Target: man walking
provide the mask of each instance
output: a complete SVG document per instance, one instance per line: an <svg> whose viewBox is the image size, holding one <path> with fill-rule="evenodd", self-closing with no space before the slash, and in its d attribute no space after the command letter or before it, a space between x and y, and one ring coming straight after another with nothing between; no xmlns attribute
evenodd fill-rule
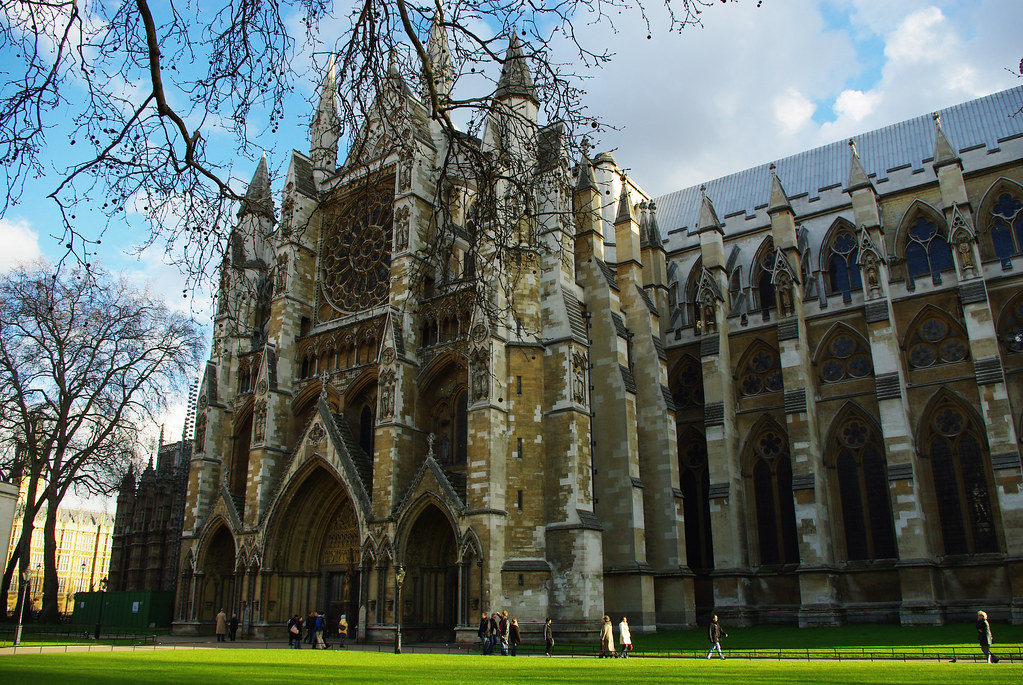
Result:
<svg viewBox="0 0 1023 685"><path fill-rule="evenodd" d="M227 631L227 616L225 611L222 607L220 611L216 616L216 626L215 630L217 638L217 642L225 642Z"/></svg>
<svg viewBox="0 0 1023 685"><path fill-rule="evenodd" d="M720 644L722 637L728 637L727 633L723 633L721 626L720 627L718 616L714 614L712 622L708 628L708 637L711 644L710 648L706 656L707 659L710 659L714 650L716 649L720 658L724 659Z"/></svg>

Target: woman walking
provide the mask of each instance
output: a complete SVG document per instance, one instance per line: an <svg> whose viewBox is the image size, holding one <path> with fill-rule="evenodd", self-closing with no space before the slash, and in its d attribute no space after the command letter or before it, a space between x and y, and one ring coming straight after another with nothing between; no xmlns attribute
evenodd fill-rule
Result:
<svg viewBox="0 0 1023 685"><path fill-rule="evenodd" d="M986 612L982 611L977 611L977 621L976 625L980 647L985 656L988 663L997 663L999 658L990 653L990 646L993 642L993 639Z"/></svg>
<svg viewBox="0 0 1023 685"><path fill-rule="evenodd" d="M629 652L632 648L631 632L628 624L627 617L623 617L619 625L619 636L621 647L620 658L628 658Z"/></svg>
<svg viewBox="0 0 1023 685"><path fill-rule="evenodd" d="M551 658L554 644L552 625L552 620L549 616L545 621L544 632L544 637L546 649L545 650L545 655Z"/></svg>
<svg viewBox="0 0 1023 685"><path fill-rule="evenodd" d="M600 642L601 646L599 658L613 658L617 656L615 649L613 631L610 617L605 615L602 620L602 624L600 634Z"/></svg>

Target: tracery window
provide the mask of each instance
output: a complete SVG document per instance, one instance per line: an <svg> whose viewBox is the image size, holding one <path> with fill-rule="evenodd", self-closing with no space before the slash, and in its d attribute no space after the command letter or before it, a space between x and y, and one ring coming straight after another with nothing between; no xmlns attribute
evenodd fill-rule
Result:
<svg viewBox="0 0 1023 685"><path fill-rule="evenodd" d="M842 293L844 302L850 302L852 291L862 289L862 283L860 270L857 264L858 252L858 242L852 227L844 227L836 232L828 247L829 255L827 263L829 294Z"/></svg>
<svg viewBox="0 0 1023 685"><path fill-rule="evenodd" d="M1023 295L1010 302L1002 316L1002 321L999 327L999 338L1009 353L1023 353Z"/></svg>
<svg viewBox="0 0 1023 685"><path fill-rule="evenodd" d="M772 427L765 427L755 437L752 444L753 455L752 476L760 555L760 564L799 563L799 557L792 485L792 472L786 437L778 430Z"/></svg>
<svg viewBox="0 0 1023 685"><path fill-rule="evenodd" d="M946 239L941 235L937 226L934 222L925 217L921 216L911 225L906 239L905 256L909 276L913 278L930 274L934 277L936 281L940 281L940 272L953 269L954 265L950 248Z"/></svg>
<svg viewBox="0 0 1023 685"><path fill-rule="evenodd" d="M692 424L688 424L679 434L678 450L679 458L680 488L683 494L683 499L687 560L689 567L696 569L711 569L714 565L713 548L711 530L709 490L710 486L706 439L705 434Z"/></svg>
<svg viewBox="0 0 1023 685"><path fill-rule="evenodd" d="M703 406L704 399L702 369L699 361L692 357L687 355L684 359L681 366L675 376L673 387L672 398L677 409L682 409Z"/></svg>
<svg viewBox="0 0 1023 685"><path fill-rule="evenodd" d="M1023 202L1007 192L1000 194L992 210L992 218L990 226L991 238L996 255L1001 261L1004 267L1011 267L1011 256L1023 253Z"/></svg>
<svg viewBox="0 0 1023 685"><path fill-rule="evenodd" d="M762 341L758 341L748 355L739 375L741 396L753 396L777 392L783 390L782 372L778 352Z"/></svg>
<svg viewBox="0 0 1023 685"><path fill-rule="evenodd" d="M849 560L896 558L897 554L889 494L885 456L878 433L867 421L856 415L843 420L837 431L834 446L847 554Z"/></svg>
<svg viewBox="0 0 1023 685"><path fill-rule="evenodd" d="M826 344L824 354L819 363L821 370L821 380L825 383L831 383L862 378L872 375L873 369L870 354L862 339L847 330L840 330L832 335Z"/></svg>
<svg viewBox="0 0 1023 685"><path fill-rule="evenodd" d="M367 193L327 206L324 215L324 235L321 256L321 286L325 297L332 306L342 312L353 312L379 305L386 301L389 287L392 234L393 179L389 186L385 183Z"/></svg>
<svg viewBox="0 0 1023 685"><path fill-rule="evenodd" d="M758 299L758 305L766 318L769 310L776 306L775 288L772 280L776 256L769 244L768 249L762 252L756 266L755 277L752 281L756 284Z"/></svg>
<svg viewBox="0 0 1023 685"><path fill-rule="evenodd" d="M969 355L965 333L962 328L936 310L927 316L923 317L909 333L907 347L911 368L924 368L936 365L960 362L966 360Z"/></svg>
<svg viewBox="0 0 1023 685"><path fill-rule="evenodd" d="M991 488L985 465L985 441L976 425L956 403L947 401L940 404L929 416L930 436L926 436L925 449L930 458L936 499L946 555L997 552L998 548L990 494Z"/></svg>

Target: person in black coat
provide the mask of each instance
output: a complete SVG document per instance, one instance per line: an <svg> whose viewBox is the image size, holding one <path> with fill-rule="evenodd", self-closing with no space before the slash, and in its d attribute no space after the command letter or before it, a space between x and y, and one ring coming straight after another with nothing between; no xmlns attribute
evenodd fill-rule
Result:
<svg viewBox="0 0 1023 685"><path fill-rule="evenodd" d="M232 614L232 615L229 621L229 635L231 642L236 640L237 633L239 626L239 620L236 614Z"/></svg>
<svg viewBox="0 0 1023 685"><path fill-rule="evenodd" d="M990 646L993 642L993 639L986 612L978 610L976 627L978 635L978 639L980 647L985 656L988 663L997 663L998 658L991 653Z"/></svg>
<svg viewBox="0 0 1023 685"><path fill-rule="evenodd" d="M483 612L478 629L478 635L481 641L481 650L484 655L488 654L489 640L489 618L487 614Z"/></svg>
<svg viewBox="0 0 1023 685"><path fill-rule="evenodd" d="M545 651L545 655L549 657L552 656L552 652L554 644L552 625L552 619L548 617L545 622L544 631L544 638L546 647Z"/></svg>
<svg viewBox="0 0 1023 685"><path fill-rule="evenodd" d="M711 623L708 629L708 638L711 644L710 648L705 658L710 659L714 650L716 649L721 659L725 658L721 650L720 642L723 637L728 637L727 633L724 633L719 623L718 615L714 615Z"/></svg>

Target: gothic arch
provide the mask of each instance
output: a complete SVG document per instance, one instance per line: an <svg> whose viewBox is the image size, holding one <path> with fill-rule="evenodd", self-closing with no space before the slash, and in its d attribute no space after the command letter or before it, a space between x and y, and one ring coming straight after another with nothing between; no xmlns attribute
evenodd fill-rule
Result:
<svg viewBox="0 0 1023 685"><path fill-rule="evenodd" d="M924 305L907 327L902 346L905 350L910 369L920 369L942 364L950 364L969 360L970 350L966 331L959 317L955 317L930 303Z"/></svg>
<svg viewBox="0 0 1023 685"><path fill-rule="evenodd" d="M415 500L400 517L396 526L399 555L398 560L406 569L404 614L402 620L407 625L429 630L442 631L447 637L459 621L465 618L464 602L459 595L459 578L467 573L466 567L459 564L459 535L456 520L444 501L433 493L426 492Z"/></svg>
<svg viewBox="0 0 1023 685"><path fill-rule="evenodd" d="M834 537L846 560L853 561L894 558L898 557L888 484L886 458L882 431L877 419L855 402L849 400L837 412L828 430L824 455L825 467L835 476L828 478L831 491L831 501L836 503L833 518Z"/></svg>
<svg viewBox="0 0 1023 685"><path fill-rule="evenodd" d="M777 349L758 337L747 349L739 360L736 370L737 389L741 397L747 397L779 392L783 390L782 374L780 362L780 355Z"/></svg>
<svg viewBox="0 0 1023 685"><path fill-rule="evenodd" d="M194 548L200 550L195 555L196 564L200 569L206 564L206 556L210 548L210 543L214 536L219 534L221 528L225 529L231 538L232 544L231 546L232 556L237 555L237 542L232 529L230 520L221 513L215 513L207 522L204 526Z"/></svg>
<svg viewBox="0 0 1023 685"><path fill-rule="evenodd" d="M836 322L822 337L812 356L813 366L819 370L821 382L831 383L868 377L874 374L869 342L860 332L843 322Z"/></svg>
<svg viewBox="0 0 1023 685"><path fill-rule="evenodd" d="M760 566L799 563L799 556L792 485L792 468L787 433L784 427L770 415L764 414L750 430L742 454L742 474L745 482L746 504L753 521L752 547Z"/></svg>
<svg viewBox="0 0 1023 685"><path fill-rule="evenodd" d="M669 385L676 408L676 415L685 410L704 406L702 364L699 359L690 354L683 354L676 363L669 377Z"/></svg>
<svg viewBox="0 0 1023 685"><path fill-rule="evenodd" d="M700 305L698 301L698 292L703 270L702 261L702 256L699 256L690 270L685 284L684 301L685 318L684 320L687 325L693 325L702 318L700 315Z"/></svg>
<svg viewBox="0 0 1023 685"><path fill-rule="evenodd" d="M930 275L936 283L940 283L940 273L954 269L954 262L951 253L949 232L944 216L940 211L931 205L916 198L905 211L896 232L895 249L896 255L905 260L907 281L911 286L916 278Z"/></svg>
<svg viewBox="0 0 1023 685"><path fill-rule="evenodd" d="M921 462L932 491L936 515L940 525L940 537L945 555L968 555L999 552L1001 548L1000 518L994 497L995 489L984 422L971 403L960 395L942 387L928 401L919 419L916 433L918 441L917 448L922 458Z"/></svg>
<svg viewBox="0 0 1023 685"><path fill-rule="evenodd" d="M1007 196L1016 203L1023 204L1023 185L1005 177L999 177L987 188L978 206L978 211L975 218L982 260L1000 259L1004 268L1011 267L1011 257L1023 253L1023 206L1016 204L1006 207L1002 196Z"/></svg>
<svg viewBox="0 0 1023 685"><path fill-rule="evenodd" d="M482 559L482 551L483 547L475 530L471 526L464 532L459 548L459 561L464 563L465 561L473 559Z"/></svg>
<svg viewBox="0 0 1023 685"><path fill-rule="evenodd" d="M298 418L306 414L307 418L315 408L322 391L322 384L318 382L312 382L305 385L299 392L291 403L292 416ZM333 411L338 411L342 405L342 396L332 384L328 382L327 387L327 402ZM300 430L307 421L301 421Z"/></svg>
<svg viewBox="0 0 1023 685"><path fill-rule="evenodd" d="M997 337L1005 352L1011 354L1018 354L1023 352L1023 291L1007 302L998 314L997 321Z"/></svg>
<svg viewBox="0 0 1023 685"><path fill-rule="evenodd" d="M852 293L861 291L862 279L858 263L858 233L854 225L845 218L838 217L827 231L820 252L820 271L826 275L825 282L827 296L841 294L845 303L851 302Z"/></svg>
<svg viewBox="0 0 1023 685"><path fill-rule="evenodd" d="M754 304L753 308L762 311L766 316L768 311L776 306L776 301L773 277L776 255L772 236L768 235L761 243L750 266L750 275L749 282L754 295L753 300Z"/></svg>

